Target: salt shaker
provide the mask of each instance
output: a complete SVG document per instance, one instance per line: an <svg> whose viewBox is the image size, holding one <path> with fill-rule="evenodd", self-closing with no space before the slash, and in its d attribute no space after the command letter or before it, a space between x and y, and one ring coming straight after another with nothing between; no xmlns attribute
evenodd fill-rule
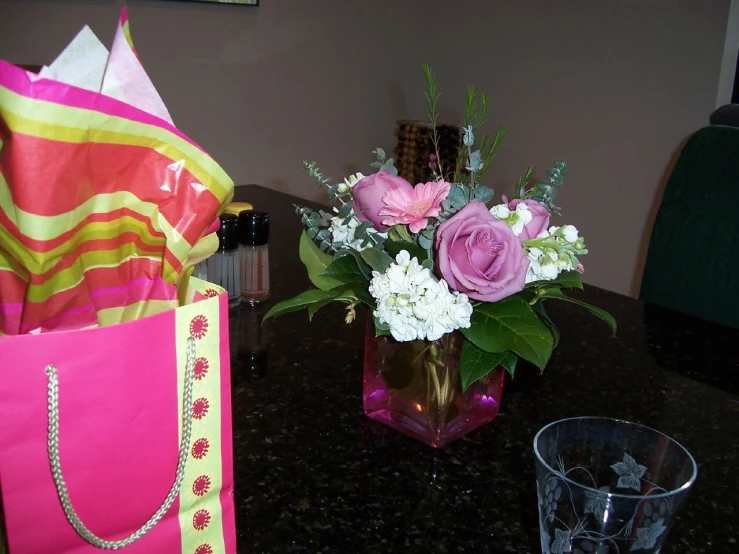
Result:
<svg viewBox="0 0 739 554"><path fill-rule="evenodd" d="M240 302L240 282L238 225L239 221L238 217L232 214L225 213L220 216L221 226L217 233L219 240L219 249L207 260L208 280L223 287L228 292L229 307L236 307Z"/></svg>
<svg viewBox="0 0 739 554"><path fill-rule="evenodd" d="M240 212L238 217L239 237L240 244L239 248L241 269L241 298L250 303L256 303L266 300L269 295L269 261L268 252L269 222L268 213L259 211L248 210Z"/></svg>

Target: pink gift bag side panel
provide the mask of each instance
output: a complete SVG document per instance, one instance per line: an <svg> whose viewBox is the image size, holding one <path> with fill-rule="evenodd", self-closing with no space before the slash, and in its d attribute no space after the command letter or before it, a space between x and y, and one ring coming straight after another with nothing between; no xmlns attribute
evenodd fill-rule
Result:
<svg viewBox="0 0 739 554"><path fill-rule="evenodd" d="M60 452L62 468L74 508L89 530L108 540L121 540L144 524L160 506L174 481L177 463L179 412L177 386L185 368L178 368L174 347L175 311L170 311L126 324L81 331L0 338L0 451L0 479L10 552L26 554L58 552L100 552L77 535L65 517L51 475L47 452L47 378L43 368L54 363L59 374ZM132 554L181 552L177 501L164 518L144 538L125 549Z"/></svg>
<svg viewBox="0 0 739 554"><path fill-rule="evenodd" d="M221 369L221 427L222 441L221 445L223 470L222 477L222 487L220 495L222 513L225 553L230 554L236 554L236 545L234 495L232 414L231 398L229 332L228 307L228 294L220 294L219 298L220 306L220 326L221 338L220 347Z"/></svg>

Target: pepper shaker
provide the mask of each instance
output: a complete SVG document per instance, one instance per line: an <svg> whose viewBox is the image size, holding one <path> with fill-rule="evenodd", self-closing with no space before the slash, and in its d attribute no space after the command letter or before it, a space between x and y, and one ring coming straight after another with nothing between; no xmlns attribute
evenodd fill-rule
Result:
<svg viewBox="0 0 739 554"><path fill-rule="evenodd" d="M268 253L269 221L268 214L261 211L248 210L240 212L238 217L239 239L240 244L239 248L241 269L241 298L250 303L256 303L266 300L269 295L269 258Z"/></svg>
<svg viewBox="0 0 739 554"><path fill-rule="evenodd" d="M219 249L207 261L208 280L223 287L228 292L229 307L236 307L240 302L240 279L238 229L238 217L232 214L225 213L220 216L221 226L217 233L219 240Z"/></svg>

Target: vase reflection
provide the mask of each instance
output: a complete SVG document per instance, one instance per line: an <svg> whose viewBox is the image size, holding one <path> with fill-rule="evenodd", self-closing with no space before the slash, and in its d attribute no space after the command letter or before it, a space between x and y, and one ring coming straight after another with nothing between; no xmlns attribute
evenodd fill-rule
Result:
<svg viewBox="0 0 739 554"><path fill-rule="evenodd" d="M259 380L265 376L268 368L268 341L269 323L262 324L267 308L263 303L257 304L242 303L239 307L229 313L229 328L231 336L230 345L232 383L237 384Z"/></svg>

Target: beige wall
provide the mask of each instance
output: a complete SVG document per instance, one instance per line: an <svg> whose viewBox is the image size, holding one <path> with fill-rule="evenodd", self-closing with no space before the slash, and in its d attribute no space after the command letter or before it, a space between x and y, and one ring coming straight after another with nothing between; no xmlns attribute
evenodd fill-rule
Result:
<svg viewBox="0 0 739 554"><path fill-rule="evenodd" d="M307 198L320 198L314 184L301 171L302 159L316 159L329 175L339 177L351 171L367 170L373 146L394 147L393 126L397 118L423 118L425 110L421 61L431 62L439 76L442 113L454 123L460 118L466 84L473 83L490 92L493 100L491 124L506 123L511 132L490 177L499 192L504 192L530 162L543 167L558 159L569 162L569 177L559 199L565 211L562 221L578 225L592 253L585 259L587 282L628 294L636 293L644 243L665 172L676 149L690 133L705 124L715 104L730 0L312 0L263 0L259 8L149 0L128 0L132 30L138 52L179 127L208 149L238 183L257 183ZM0 0L0 57L19 63L49 63L85 22L109 44L119 8L114 0Z"/></svg>

